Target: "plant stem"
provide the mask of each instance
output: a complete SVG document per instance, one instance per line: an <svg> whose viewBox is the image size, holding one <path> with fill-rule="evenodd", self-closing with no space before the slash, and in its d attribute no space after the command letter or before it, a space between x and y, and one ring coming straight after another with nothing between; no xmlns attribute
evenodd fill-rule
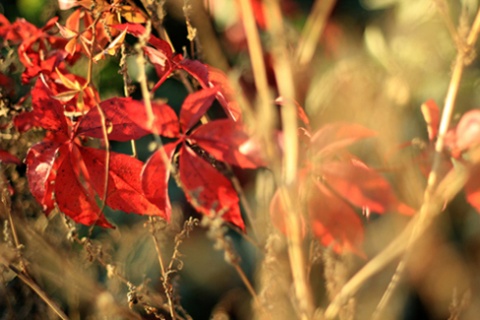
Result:
<svg viewBox="0 0 480 320"><path fill-rule="evenodd" d="M293 80L293 75L292 68L290 63L291 59L287 50L287 44L285 40L282 15L278 0L269 0L265 2L266 4L266 11L270 13L267 26L269 32L272 38L272 51L274 70L280 95L285 100L285 104L281 107L281 116L284 135L284 149L282 179L281 195L285 204L287 204L288 236L288 248L290 265L292 272L297 304L298 302L302 320L312 318L315 309L311 292L307 276L307 269L305 265L305 256L303 250L303 246L302 225L295 206L291 200L295 198L297 181L298 155L297 110L294 104L295 98L295 86Z"/></svg>
<svg viewBox="0 0 480 320"><path fill-rule="evenodd" d="M336 0L316 0L311 13L308 18L299 41L298 48L296 54L296 60L300 66L305 66L309 64L312 59L319 40L327 22L329 16L335 4Z"/></svg>
<svg viewBox="0 0 480 320"><path fill-rule="evenodd" d="M18 278L34 291L62 320L68 320L69 318L45 292L28 276L11 264L7 267L16 274Z"/></svg>
<svg viewBox="0 0 480 320"><path fill-rule="evenodd" d="M151 232L154 242L155 248L159 262L162 279L161 278L164 288L165 294L167 298L170 315L174 320L177 319L176 313L175 311L171 293L168 287L167 289L168 280L161 252L160 245L156 236L155 217L149 217L149 221L151 225Z"/></svg>

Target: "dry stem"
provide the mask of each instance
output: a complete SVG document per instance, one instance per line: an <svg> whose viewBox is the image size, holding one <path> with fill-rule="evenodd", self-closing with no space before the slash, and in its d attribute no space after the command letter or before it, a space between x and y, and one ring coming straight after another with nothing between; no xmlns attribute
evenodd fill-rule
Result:
<svg viewBox="0 0 480 320"><path fill-rule="evenodd" d="M330 14L335 4L336 0L317 0L314 5L312 12L309 16L300 38L298 48L296 54L296 60L300 66L306 66L311 62L316 48L317 48L319 39L324 29Z"/></svg>

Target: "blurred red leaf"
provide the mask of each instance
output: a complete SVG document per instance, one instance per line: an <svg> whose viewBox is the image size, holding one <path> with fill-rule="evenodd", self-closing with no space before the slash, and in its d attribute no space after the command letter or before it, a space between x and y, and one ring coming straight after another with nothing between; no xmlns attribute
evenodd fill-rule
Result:
<svg viewBox="0 0 480 320"><path fill-rule="evenodd" d="M183 146L180 150L180 158L179 162L180 168L180 178L184 186L188 191L186 194L188 200L203 214L210 216L214 213L221 213L224 220L233 224L245 231L245 227L238 204L239 199L230 181L221 174L209 163L200 157L188 146Z"/></svg>
<svg viewBox="0 0 480 320"><path fill-rule="evenodd" d="M421 109L424 119L427 125L429 140L432 141L437 137L440 120L440 111L437 105L434 100L431 99L422 104Z"/></svg>
<svg viewBox="0 0 480 320"><path fill-rule="evenodd" d="M414 214L414 210L405 205L400 203L394 193L388 181L379 173L356 160L348 162L328 162L321 165L316 173L321 173L322 181L335 191L335 193L353 205L377 213L383 213L388 210L400 210L400 213L409 214Z"/></svg>
<svg viewBox="0 0 480 320"><path fill-rule="evenodd" d="M320 183L316 182L313 186L313 190L308 203L308 210L311 222L311 226L314 234L324 246L331 246L335 252L340 253L346 251L350 251L364 257L365 255L361 247L364 236L363 226L360 218L350 206Z"/></svg>
<svg viewBox="0 0 480 320"><path fill-rule="evenodd" d="M475 164L471 169L469 178L466 183L465 188L466 198L469 203L480 213L480 164Z"/></svg>
<svg viewBox="0 0 480 320"><path fill-rule="evenodd" d="M316 158L329 156L333 153L345 148L358 141L367 138L375 136L375 132L358 124L342 123L332 123L324 126L313 135L311 139L311 147L313 155Z"/></svg>
<svg viewBox="0 0 480 320"><path fill-rule="evenodd" d="M470 110L463 115L460 120L456 128L456 147L461 151L463 151L479 145L480 143L480 110Z"/></svg>

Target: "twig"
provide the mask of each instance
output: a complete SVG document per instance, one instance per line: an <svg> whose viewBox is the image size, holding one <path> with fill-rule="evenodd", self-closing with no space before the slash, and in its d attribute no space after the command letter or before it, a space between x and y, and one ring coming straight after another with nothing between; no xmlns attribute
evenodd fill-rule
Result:
<svg viewBox="0 0 480 320"><path fill-rule="evenodd" d="M305 66L309 64L313 57L315 50L318 46L318 42L327 22L329 16L335 4L336 0L316 0L312 12L309 16L306 23L301 36L300 37L298 48L296 54L296 60L300 66Z"/></svg>
<svg viewBox="0 0 480 320"><path fill-rule="evenodd" d="M252 6L250 0L238 0L240 4L243 24L246 32L249 54L251 61L255 84L259 99L259 105L261 109L265 114L262 120L271 122L274 119L269 90L263 52L259 34L255 22ZM272 123L263 123L264 127L266 127L267 134L271 133Z"/></svg>
<svg viewBox="0 0 480 320"><path fill-rule="evenodd" d="M69 318L47 294L28 276L11 264L7 266L11 270L16 274L18 278L34 291L62 320L68 320Z"/></svg>
<svg viewBox="0 0 480 320"><path fill-rule="evenodd" d="M170 315L174 320L178 318L177 317L174 307L174 303L173 303L171 291L167 288L166 284L167 282L168 276L166 272L163 260L159 242L156 236L156 229L155 222L156 222L154 217L149 217L149 221L151 226L151 234L154 240L154 244L158 259L161 273L161 277L168 303Z"/></svg>

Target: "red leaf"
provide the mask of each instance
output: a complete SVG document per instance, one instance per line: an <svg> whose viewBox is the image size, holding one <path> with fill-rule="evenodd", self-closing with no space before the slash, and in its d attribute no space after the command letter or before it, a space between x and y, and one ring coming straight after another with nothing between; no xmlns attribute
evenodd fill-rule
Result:
<svg viewBox="0 0 480 320"><path fill-rule="evenodd" d="M207 67L202 63L196 60L192 60L184 58L179 62L178 66L179 68L184 70L197 80L202 87L205 88L208 86L208 77L209 75ZM179 54L178 57L182 57Z"/></svg>
<svg viewBox="0 0 480 320"><path fill-rule="evenodd" d="M235 121L240 120L242 112L240 107L235 99L235 92L231 86L228 79L225 74L221 71L210 66L206 66L208 67L208 78L210 86L215 87L219 89L216 96L217 99L222 106L229 118Z"/></svg>
<svg viewBox="0 0 480 320"><path fill-rule="evenodd" d="M60 146L58 143L51 141L44 141L33 146L29 149L25 160L27 168L26 174L28 181L30 191L37 201L42 205L43 209L47 214L54 208L54 204L52 195L53 189L53 182L55 179L56 174L54 170L56 166L55 159Z"/></svg>
<svg viewBox="0 0 480 320"><path fill-rule="evenodd" d="M311 221L311 226L314 234L324 246L331 246L336 252L341 253L345 251L350 251L360 256L365 256L361 247L364 236L363 226L361 220L351 207L320 183L315 182L311 197L308 205L308 209Z"/></svg>
<svg viewBox="0 0 480 320"><path fill-rule="evenodd" d="M164 212L160 211L156 206L149 202L143 193L140 178L140 174L143 166L142 162L128 155L112 152L110 152L108 176L108 184L105 202L109 207L129 213L143 214L164 216ZM95 191L101 199L104 199L105 173L105 166L107 153L103 150L85 147L80 147L79 149L89 174L86 178L87 182L91 184Z"/></svg>
<svg viewBox="0 0 480 320"><path fill-rule="evenodd" d="M169 220L171 215L171 207L170 200L168 196L168 182L170 175L170 171L162 155L162 150L157 150L148 160L144 166L141 175L142 188L146 198L164 212L166 219ZM163 150L168 158L170 163L172 159L177 143L170 143L163 146Z"/></svg>
<svg viewBox="0 0 480 320"><path fill-rule="evenodd" d="M0 163L7 164L12 163L18 165L22 164L19 158L11 154L10 152L3 150L0 149Z"/></svg>
<svg viewBox="0 0 480 320"><path fill-rule="evenodd" d="M180 150L180 178L184 187L189 191L186 193L187 199L197 210L206 215L210 216L214 213L223 213L222 219L235 225L245 231L245 226L240 211L238 203L239 199L229 180L212 167L213 166L201 158L188 146L183 146Z"/></svg>
<svg viewBox="0 0 480 320"><path fill-rule="evenodd" d="M311 141L311 147L316 157L324 157L330 155L336 151L345 148L362 139L368 138L376 135L375 132L362 126L357 124L341 123L332 123L324 126L313 135Z"/></svg>
<svg viewBox="0 0 480 320"><path fill-rule="evenodd" d="M79 181L77 176L75 173L70 157L66 156L59 167L55 183L55 199L60 210L76 222L86 225L91 225L95 224L104 227L112 227L112 225L108 222L99 208L96 202L94 195L88 194Z"/></svg>
<svg viewBox="0 0 480 320"><path fill-rule="evenodd" d="M33 115L36 120L36 124L47 130L62 132L65 136L65 140L68 136L68 127L63 108L60 102L51 97L51 92L39 78L31 92L32 97Z"/></svg>
<svg viewBox="0 0 480 320"><path fill-rule="evenodd" d="M431 99L422 104L421 109L424 119L427 125L429 140L432 141L437 137L440 119L440 113L439 108L433 99Z"/></svg>
<svg viewBox="0 0 480 320"><path fill-rule="evenodd" d="M323 163L318 171L322 176L327 185L331 187L336 193L347 201L356 206L362 208L366 208L370 211L378 213L383 213L388 210L400 210L405 214L412 214L415 212L406 206L401 204L393 192L390 185L386 179L378 173L357 160L350 163L340 162L331 162Z"/></svg>
<svg viewBox="0 0 480 320"><path fill-rule="evenodd" d="M200 90L188 95L183 103L182 108L180 112L180 124L181 130L185 133L195 125L200 119L211 105L215 98L218 89L214 87Z"/></svg>
<svg viewBox="0 0 480 320"><path fill-rule="evenodd" d="M473 207L480 213L480 164L477 164L471 168L469 179L466 183L465 188L466 198L469 203Z"/></svg>
<svg viewBox="0 0 480 320"><path fill-rule="evenodd" d="M470 110L463 115L458 124L456 130L456 146L459 150L463 151L471 148L480 144L480 110Z"/></svg>
<svg viewBox="0 0 480 320"><path fill-rule="evenodd" d="M136 123L146 120L145 106L139 101L133 100L130 98L111 98L100 103L100 107L104 113L105 117L105 125L109 140L123 141L136 140L150 133L139 127ZM77 134L103 139L104 137L101 118L98 108L94 107L82 119L77 130ZM130 109L135 110L131 115L127 113L127 109L126 104L130 105ZM132 117L139 117L138 122L132 120Z"/></svg>
<svg viewBox="0 0 480 320"><path fill-rule="evenodd" d="M112 98L99 103L105 115L107 131L109 139L117 141L122 141L135 140L148 134L152 131L164 136L171 137L176 137L178 134L178 119L174 111L168 105L152 103L152 106L155 116L154 130L147 128L148 119L144 103L130 98ZM77 133L91 137L102 139L104 137L100 114L97 108L92 108L81 120Z"/></svg>
<svg viewBox="0 0 480 320"><path fill-rule="evenodd" d="M244 168L255 168L264 165L261 155L261 151L260 147L254 140L250 138L241 125L229 119L222 119L213 121L200 126L192 132L189 136L191 140L209 153L218 160L225 162Z"/></svg>

